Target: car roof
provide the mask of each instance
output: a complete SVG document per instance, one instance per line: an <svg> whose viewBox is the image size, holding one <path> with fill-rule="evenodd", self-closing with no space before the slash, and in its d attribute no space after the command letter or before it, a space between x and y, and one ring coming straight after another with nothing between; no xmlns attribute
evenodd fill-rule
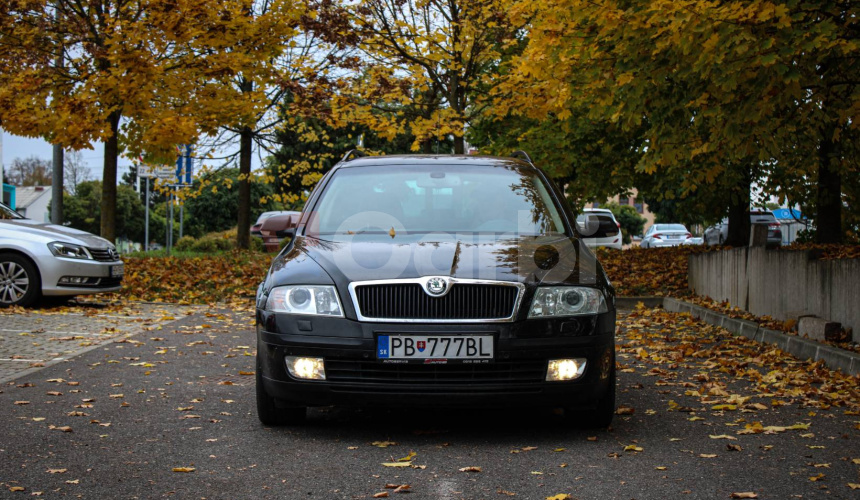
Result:
<svg viewBox="0 0 860 500"><path fill-rule="evenodd" d="M354 157L348 160L339 162L334 168L348 168L368 166L393 165L450 165L455 164L467 166L514 166L518 167L529 166L536 168L533 164L511 157L503 157L479 155L431 155L417 154L415 155L387 155Z"/></svg>
<svg viewBox="0 0 860 500"><path fill-rule="evenodd" d="M602 208L584 208L583 207L582 212L598 212L612 213L611 210Z"/></svg>

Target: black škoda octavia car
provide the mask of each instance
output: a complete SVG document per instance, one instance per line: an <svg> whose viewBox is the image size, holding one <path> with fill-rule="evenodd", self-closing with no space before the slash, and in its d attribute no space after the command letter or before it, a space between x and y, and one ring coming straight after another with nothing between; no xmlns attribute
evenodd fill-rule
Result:
<svg viewBox="0 0 860 500"><path fill-rule="evenodd" d="M467 156L399 156L363 157L351 152L320 181L307 201L291 242L275 259L257 295L257 405L260 421L269 425L298 423L305 418L307 407L337 404L487 407L532 405L563 408L575 423L608 427L615 409L615 294L601 267L581 239L586 231L594 238L618 229L605 227L598 221L577 228L574 215L555 186L522 152L511 158Z"/></svg>

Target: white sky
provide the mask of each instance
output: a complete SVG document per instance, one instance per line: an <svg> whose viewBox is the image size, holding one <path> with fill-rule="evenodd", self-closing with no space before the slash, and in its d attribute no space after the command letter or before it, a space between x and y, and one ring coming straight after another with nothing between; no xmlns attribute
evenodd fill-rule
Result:
<svg viewBox="0 0 860 500"><path fill-rule="evenodd" d="M2 131L2 164L7 170L14 159L34 156L51 162L53 157L52 145L41 139L34 139L18 136ZM92 151L86 149L81 151L83 158L90 170L90 178L94 180L101 180L103 167L103 144L97 143ZM127 173L131 162L121 156L118 161L117 179L120 183L123 175ZM257 153L252 155L252 169L256 170L262 166Z"/></svg>
<svg viewBox="0 0 860 500"><path fill-rule="evenodd" d="M17 158L26 158L34 156L51 162L53 157L51 144L41 139L32 139L11 134L3 130L2 151L2 162L7 171L13 160ZM95 144L95 150L81 150L83 158L90 170L91 178L98 180L102 179L103 156L103 144ZM123 158L119 157L118 178L121 180L123 174L127 172L130 162Z"/></svg>

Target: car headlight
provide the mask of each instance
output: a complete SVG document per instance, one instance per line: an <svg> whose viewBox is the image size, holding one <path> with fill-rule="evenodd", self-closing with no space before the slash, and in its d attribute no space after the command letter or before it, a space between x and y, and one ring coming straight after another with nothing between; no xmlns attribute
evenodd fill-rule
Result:
<svg viewBox="0 0 860 500"><path fill-rule="evenodd" d="M334 286L291 285L274 288L269 295L266 304L266 310L274 312L282 312L294 314L320 315L342 317L343 315L337 292Z"/></svg>
<svg viewBox="0 0 860 500"><path fill-rule="evenodd" d="M82 246L68 243L58 242L52 242L47 245L54 256L81 259L88 259L92 260L92 257L87 249Z"/></svg>
<svg viewBox="0 0 860 500"><path fill-rule="evenodd" d="M608 311L603 293L598 289L586 287L563 286L565 287L542 287L538 288L529 311L528 318L543 317L557 317L587 315L602 313Z"/></svg>

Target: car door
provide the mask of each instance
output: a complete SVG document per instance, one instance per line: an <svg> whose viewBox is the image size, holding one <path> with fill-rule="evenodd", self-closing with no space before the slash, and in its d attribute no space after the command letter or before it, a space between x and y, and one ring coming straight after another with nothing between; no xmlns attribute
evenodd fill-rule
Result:
<svg viewBox="0 0 860 500"><path fill-rule="evenodd" d="M652 240L652 236L654 233L655 229L655 225L652 225L648 230L645 235L640 246L647 248L649 247Z"/></svg>

